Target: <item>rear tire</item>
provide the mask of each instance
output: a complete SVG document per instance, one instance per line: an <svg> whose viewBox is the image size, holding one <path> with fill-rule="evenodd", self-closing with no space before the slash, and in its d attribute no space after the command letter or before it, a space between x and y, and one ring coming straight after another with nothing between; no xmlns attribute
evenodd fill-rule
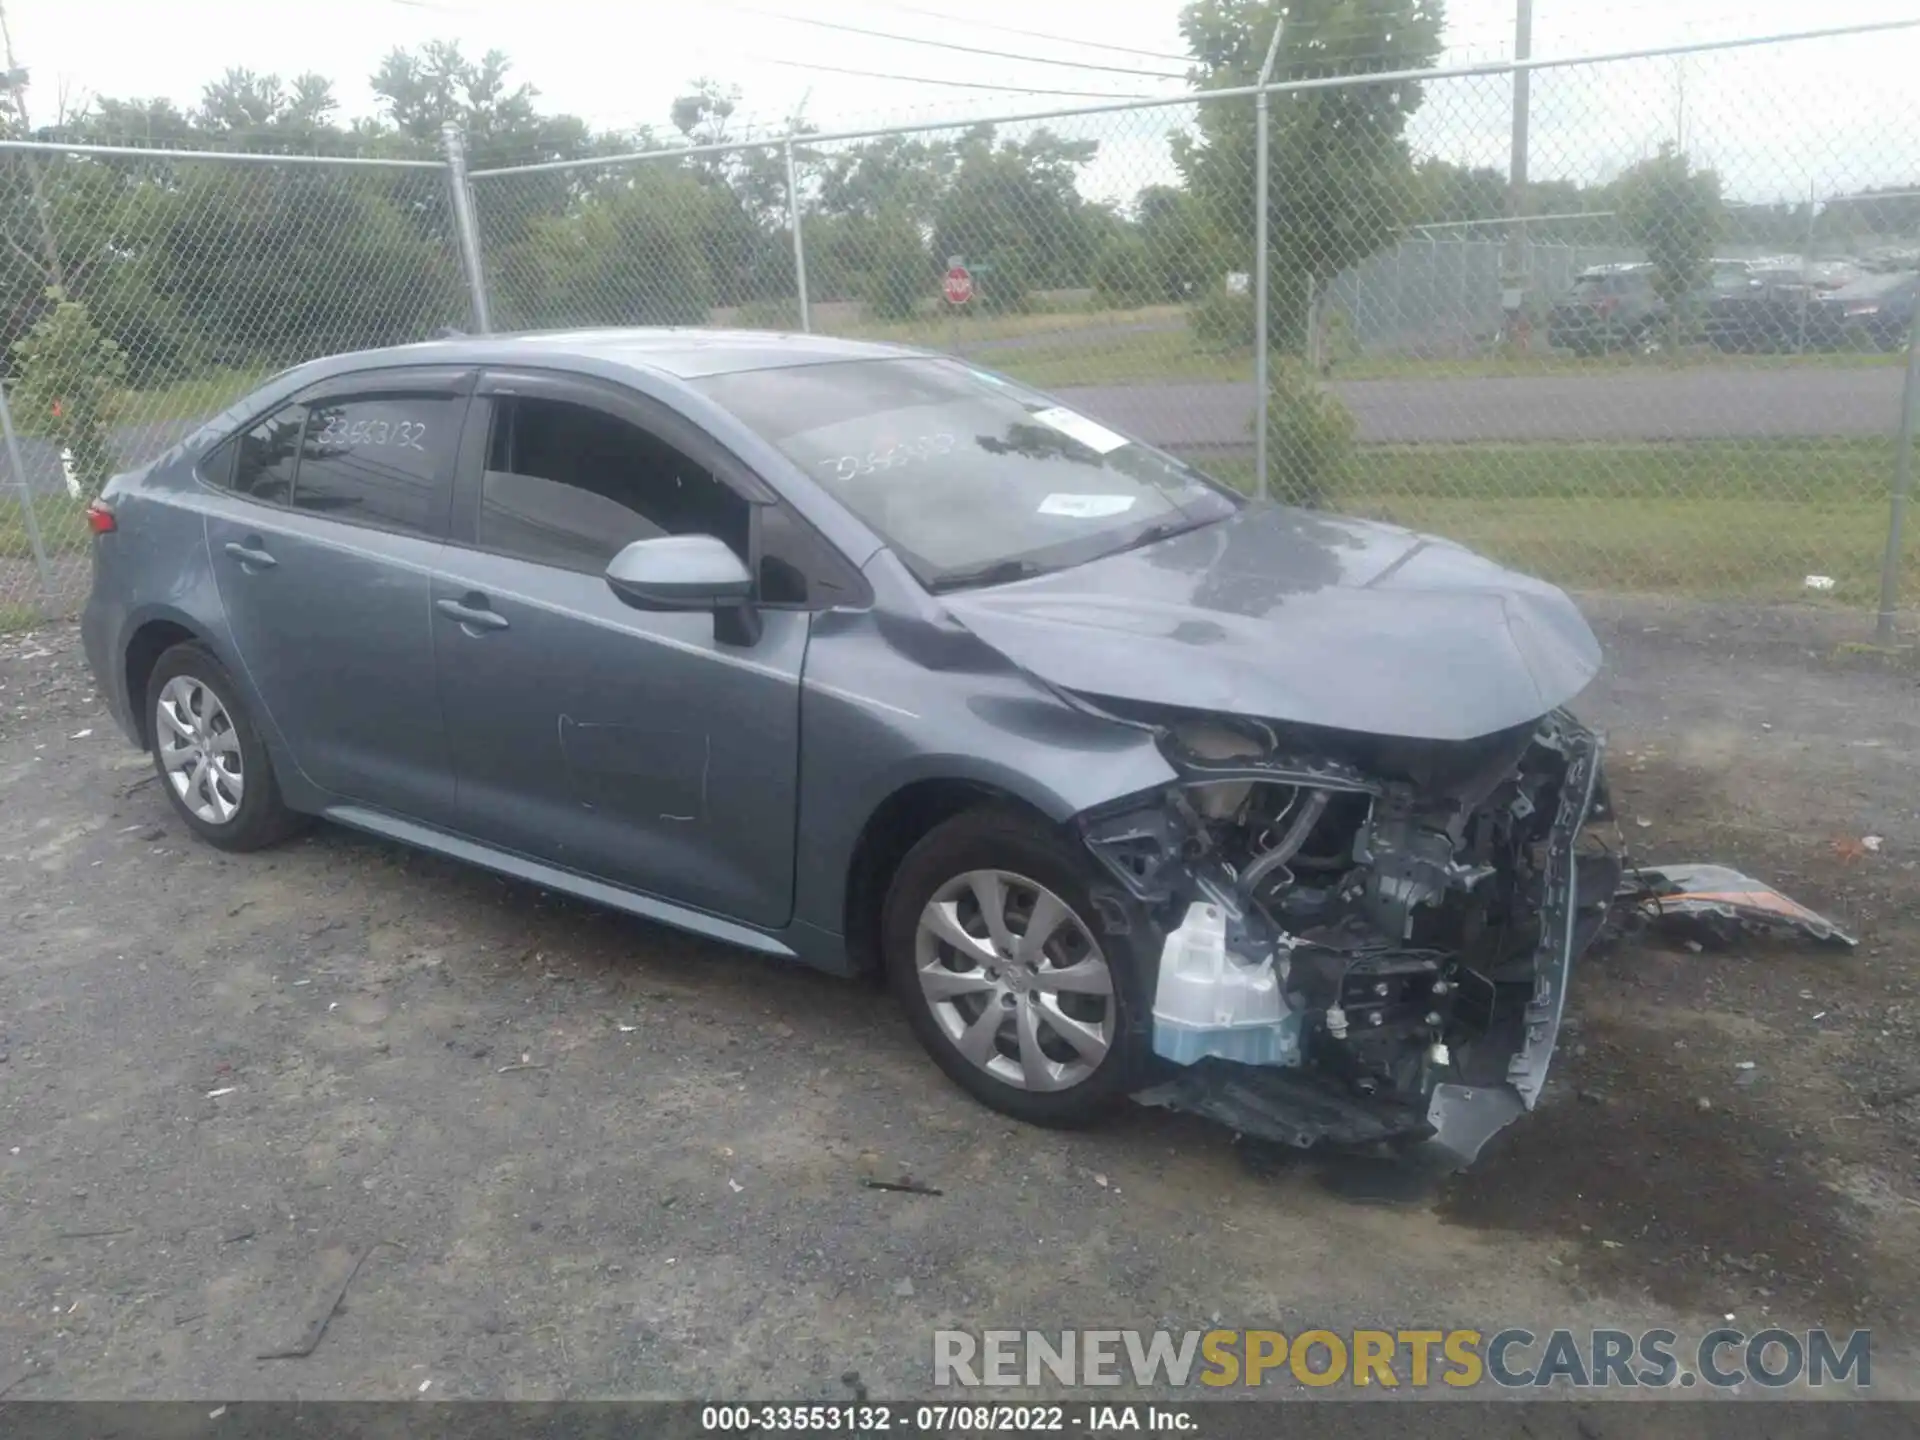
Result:
<svg viewBox="0 0 1920 1440"><path fill-rule="evenodd" d="M1080 846L1034 817L1000 806L984 806L954 817L927 834L906 856L893 879L882 913L882 943L886 970L917 1037L949 1078L995 1111L1031 1123L1062 1128L1091 1124L1148 1081L1152 1067L1150 997L1157 972L1160 932L1142 908L1101 874ZM1036 944L1027 942L1036 924L1046 928Z"/></svg>
<svg viewBox="0 0 1920 1440"><path fill-rule="evenodd" d="M272 845L303 827L307 819L286 808L265 746L240 699L239 689L221 663L199 644L183 643L164 651L148 679L145 719L150 733L150 750L162 786L176 813L199 838L224 851L246 852Z"/></svg>

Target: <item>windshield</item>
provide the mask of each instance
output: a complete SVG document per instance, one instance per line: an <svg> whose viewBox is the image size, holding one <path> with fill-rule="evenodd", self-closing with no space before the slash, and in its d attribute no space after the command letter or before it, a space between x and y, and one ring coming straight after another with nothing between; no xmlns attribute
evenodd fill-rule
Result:
<svg viewBox="0 0 1920 1440"><path fill-rule="evenodd" d="M725 374L695 382L701 390L793 460L886 540L925 585L937 589L992 582L1064 567L1232 514L1238 504L1197 471L1167 454L1135 443L1043 395L959 362L933 357L818 364Z"/></svg>

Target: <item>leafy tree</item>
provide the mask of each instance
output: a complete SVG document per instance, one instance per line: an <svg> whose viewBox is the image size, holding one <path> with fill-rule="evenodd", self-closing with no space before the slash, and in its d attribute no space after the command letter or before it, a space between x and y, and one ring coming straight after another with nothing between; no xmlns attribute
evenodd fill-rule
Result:
<svg viewBox="0 0 1920 1440"><path fill-rule="evenodd" d="M600 187L564 216L536 218L526 238L496 267L503 323L516 326L560 326L590 324L705 324L715 299L701 225L707 191L690 175L662 164L638 166L620 188Z"/></svg>
<svg viewBox="0 0 1920 1440"><path fill-rule="evenodd" d="M1297 345L1305 338L1307 281L1320 293L1337 275L1397 241L1416 189L1405 127L1423 99L1419 85L1396 82L1277 94L1270 100L1270 267L1274 333L1280 344ZM1181 13L1181 29L1194 60L1193 78L1202 90L1254 84L1276 22L1285 21L1274 78L1281 80L1423 68L1440 54L1441 0L1194 0ZM1176 137L1175 162L1234 269L1251 269L1256 185L1254 106L1249 104L1201 106L1193 135Z"/></svg>
<svg viewBox="0 0 1920 1440"><path fill-rule="evenodd" d="M329 79L312 73L298 75L288 87L275 75L257 75L245 69L229 69L221 79L205 87L194 123L200 131L224 135L238 148L263 150L316 149L339 136L333 117L338 108Z"/></svg>
<svg viewBox="0 0 1920 1440"><path fill-rule="evenodd" d="M897 210L926 225L934 222L939 199L950 185L959 160L957 145L949 140L902 136L884 136L834 152L821 161L817 211L828 216L873 216L884 210Z"/></svg>
<svg viewBox="0 0 1920 1440"><path fill-rule="evenodd" d="M1161 297L1162 291L1156 280L1147 243L1137 233L1126 233L1109 239L1096 259L1092 277L1095 302L1112 309L1134 308L1152 303Z"/></svg>
<svg viewBox="0 0 1920 1440"><path fill-rule="evenodd" d="M492 163L495 152L515 148L540 129L541 121L534 104L537 93L530 84L509 85L510 62L502 52L490 49L479 61L468 60L457 42L433 41L413 52L396 49L388 53L369 83L394 128L423 152L438 152L443 128L450 123L460 126L476 166ZM584 129L576 119L567 128ZM518 163L522 156L501 163Z"/></svg>
<svg viewBox="0 0 1920 1440"><path fill-rule="evenodd" d="M1436 223L1503 219L1507 215L1509 202L1507 176L1501 171L1489 166L1469 167L1431 156L1416 165L1406 215L1409 222Z"/></svg>
<svg viewBox="0 0 1920 1440"><path fill-rule="evenodd" d="M790 296L795 288L784 145L770 143L687 158L686 169L708 195L698 219L708 269L721 303L730 304ZM739 90L702 78L670 107L673 124L690 146L721 145L743 137L734 134L732 123L739 101ZM797 119L782 134L807 132Z"/></svg>
<svg viewBox="0 0 1920 1440"><path fill-rule="evenodd" d="M94 325L85 306L54 289L48 293L49 308L31 330L12 347L19 366L19 405L37 429L69 453L85 499L96 495L118 466L110 444L111 422L127 366L118 346Z"/></svg>
<svg viewBox="0 0 1920 1440"><path fill-rule="evenodd" d="M1146 261L1158 292L1156 299L1175 301L1186 300L1201 294L1211 282L1217 283L1225 267L1212 264L1212 243L1207 227L1192 196L1182 188L1161 185L1142 188L1135 201L1139 234L1147 250Z"/></svg>
<svg viewBox="0 0 1920 1440"><path fill-rule="evenodd" d="M1077 284L1088 274L1092 257L1091 209L1077 191L1076 173L1096 156L1098 142L1064 139L1041 127L1023 140L996 140L993 126L973 126L958 144L959 162L950 185L941 196L935 214L934 252L940 259L957 254L979 271L976 294L983 309L1008 310L1026 308L1032 289Z"/></svg>
<svg viewBox="0 0 1920 1440"><path fill-rule="evenodd" d="M1274 497L1284 503L1319 509L1335 498L1342 483L1350 477L1356 457L1357 424L1352 414L1337 397L1316 383L1310 369L1292 356L1274 357L1270 379L1267 431L1270 483Z"/></svg>
<svg viewBox="0 0 1920 1440"><path fill-rule="evenodd" d="M1671 347L1678 348L1692 298L1709 277L1713 246L1720 235L1725 216L1719 177L1713 171L1693 168L1684 152L1668 142L1656 154L1625 172L1617 183L1618 209L1627 232L1645 251L1652 268L1651 284L1667 307Z"/></svg>
<svg viewBox="0 0 1920 1440"><path fill-rule="evenodd" d="M143 239L153 289L193 323L206 361L229 366L279 365L334 351L419 339L463 311L457 260L450 247L425 232L400 197L421 194L422 180L309 167L267 171L203 164L181 166L169 189L153 196Z"/></svg>
<svg viewBox="0 0 1920 1440"><path fill-rule="evenodd" d="M874 228L871 258L862 293L869 313L883 319L904 319L910 317L924 298L934 293L935 272L917 221L903 209L895 209L882 216Z"/></svg>

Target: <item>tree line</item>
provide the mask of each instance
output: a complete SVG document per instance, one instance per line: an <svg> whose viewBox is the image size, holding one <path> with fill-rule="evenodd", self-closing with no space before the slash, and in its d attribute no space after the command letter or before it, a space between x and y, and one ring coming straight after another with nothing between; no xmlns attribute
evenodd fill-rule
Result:
<svg viewBox="0 0 1920 1440"><path fill-rule="evenodd" d="M415 339L466 319L466 297L443 174L435 170L249 165L150 158L15 153L0 163L0 346L12 371L39 364L33 394L54 400L90 384L146 388L217 369L257 371L329 351ZM963 255L977 275L977 308L1022 309L1038 291L1089 286L1103 305L1190 304L1196 333L1236 345L1252 340L1251 302L1222 278L1251 268L1254 231L1254 107L1246 102L1198 106L1170 139L1171 178L1116 204L1088 199L1081 182L1100 145L1041 126L1014 135L990 126L820 144L794 123L812 297L860 302L870 316L900 319L932 305L946 256ZM706 323L716 307L737 307L749 323L791 323L795 275L784 149L771 143L608 166L475 180L476 211L496 324L511 328L592 323ZM738 91L705 79L671 102L668 126L606 131L546 109L497 51L474 60L445 41L389 54L371 78L377 113L344 121L328 78L227 71L187 110L165 100L103 98L30 132L16 120L8 133L64 144L438 160L443 126L458 125L473 169L742 142ZM1424 100L1422 86L1396 81L1275 95L1271 109L1271 332L1277 347L1296 348L1317 290L1423 223L1499 218L1509 204L1502 173L1415 154L1406 129ZM1441 0L1192 0L1181 17L1196 92L1252 84L1275 20L1287 13L1276 73L1281 80L1420 69L1439 58ZM1717 179L1665 154L1605 187L1536 181L1526 200L1534 213L1631 208L1686 230L1665 254L1684 270L1724 222Z"/></svg>

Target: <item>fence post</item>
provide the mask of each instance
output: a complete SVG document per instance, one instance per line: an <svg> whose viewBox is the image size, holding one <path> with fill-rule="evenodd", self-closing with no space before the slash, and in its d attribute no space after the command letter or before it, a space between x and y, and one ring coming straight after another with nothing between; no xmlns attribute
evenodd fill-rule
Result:
<svg viewBox="0 0 1920 1440"><path fill-rule="evenodd" d="M1269 497L1268 417L1269 413L1269 186L1269 95L1266 88L1276 59L1285 20L1277 19L1258 79L1259 88L1256 95L1256 191L1254 291L1255 308L1255 383L1256 387L1255 458L1256 494L1262 501Z"/></svg>
<svg viewBox="0 0 1920 1440"><path fill-rule="evenodd" d="M1888 536L1881 569L1879 603L1874 642L1883 647L1891 647L1895 639L1894 625L1903 547L1903 529L1912 480L1917 405L1920 401L1920 307L1916 307L1909 330L1897 463L1890 508Z"/></svg>
<svg viewBox="0 0 1920 1440"><path fill-rule="evenodd" d="M19 490L21 511L31 550L35 561L42 592L43 612L50 617L56 612L56 596L53 575L39 526L4 384L0 382L0 431L3 435L7 458Z"/></svg>
<svg viewBox="0 0 1920 1440"><path fill-rule="evenodd" d="M463 133L456 123L449 122L443 127L442 134L450 196L463 269L468 283L473 324L479 334L488 334L493 330L481 261L481 252L467 172Z"/></svg>
<svg viewBox="0 0 1920 1440"><path fill-rule="evenodd" d="M1797 320L1796 354L1805 354L1807 337L1807 323L1812 282L1811 268L1814 262L1814 250L1816 242L1815 227L1818 199L1816 189L1817 182L1810 182L1808 196L1808 219L1803 248Z"/></svg>
<svg viewBox="0 0 1920 1440"><path fill-rule="evenodd" d="M785 141L785 164L796 278L800 325L803 332L811 333L810 308L801 215L793 140L790 134Z"/></svg>

